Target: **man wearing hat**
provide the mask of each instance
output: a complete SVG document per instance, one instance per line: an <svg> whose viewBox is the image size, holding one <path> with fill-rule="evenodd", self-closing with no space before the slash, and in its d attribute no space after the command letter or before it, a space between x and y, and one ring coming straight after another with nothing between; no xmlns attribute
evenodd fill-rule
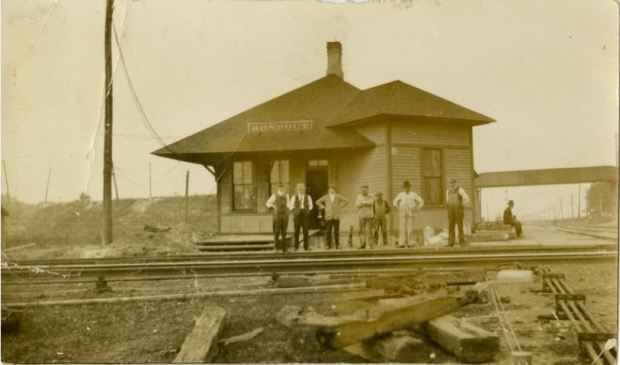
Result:
<svg viewBox="0 0 620 365"><path fill-rule="evenodd" d="M464 211L464 206L468 204L470 200L464 189L459 186L456 179L452 179L446 193L446 201L448 210L449 226L449 239L448 246L454 246L455 242L455 224L458 228L459 242L460 246L466 244L464 237L463 227Z"/></svg>
<svg viewBox="0 0 620 365"><path fill-rule="evenodd" d="M374 241L372 232L373 226L373 216L374 218L373 209L374 197L368 193L369 189L367 185L361 185L361 193L356 200L355 205L358 210L359 220L359 230L360 248L362 249L366 248L367 243L372 247L374 247Z"/></svg>
<svg viewBox="0 0 620 365"><path fill-rule="evenodd" d="M332 249L332 229L334 233L335 248L339 250L339 234L340 212L342 208L348 204L348 200L340 194L337 194L334 186L330 186L328 190L328 194L316 200L316 205L325 210L326 232L326 241L327 249Z"/></svg>
<svg viewBox="0 0 620 365"><path fill-rule="evenodd" d="M403 183L403 191L397 195L393 202L394 209L399 212L399 236L398 243L400 247L416 245L416 242L414 234L414 218L424 206L424 202L422 198L411 190L411 183L406 179Z"/></svg>
<svg viewBox="0 0 620 365"><path fill-rule="evenodd" d="M280 250L286 252L287 248L286 235L289 217L289 196L284 191L282 184L277 184L277 191L267 200L266 205L268 209L273 209L273 226L275 251Z"/></svg>
<svg viewBox="0 0 620 365"><path fill-rule="evenodd" d="M374 220L375 226L375 233L376 235L375 240L378 245L378 239L379 231L381 231L381 234L383 245L387 245L388 244L386 227L387 229L387 220L386 216L390 213L390 206L388 202L383 199L381 192L375 192L375 200L373 206Z"/></svg>
<svg viewBox="0 0 620 365"><path fill-rule="evenodd" d="M521 222L517 220L515 215L514 215L512 210L514 207L514 201L509 199L507 208L504 210L503 217L503 222L514 227L517 235L517 237L521 237L523 232Z"/></svg>
<svg viewBox="0 0 620 365"><path fill-rule="evenodd" d="M294 247L296 252L299 248L299 239L300 231L303 231L303 236L304 242L303 244L304 250L309 251L309 215L313 208L312 198L306 192L306 186L302 183L298 183L296 187L296 192L289 200L289 210L293 212L294 234Z"/></svg>

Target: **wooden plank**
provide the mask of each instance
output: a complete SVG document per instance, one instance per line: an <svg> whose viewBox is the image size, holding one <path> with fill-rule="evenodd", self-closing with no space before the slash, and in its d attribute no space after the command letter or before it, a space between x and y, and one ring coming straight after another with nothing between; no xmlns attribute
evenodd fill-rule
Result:
<svg viewBox="0 0 620 365"><path fill-rule="evenodd" d="M442 293L438 295L419 295L414 297L380 300L374 308L366 309L366 319L358 319L361 313L356 313L342 323L334 325L326 324L317 330L317 339L323 347L335 349L347 346L379 334L387 333L395 330L407 328L450 313L456 311L462 306L472 302L475 298L470 296L458 297Z"/></svg>
<svg viewBox="0 0 620 365"><path fill-rule="evenodd" d="M468 363L481 363L491 361L496 353L499 351L499 340L498 336L481 328L452 316L445 316L431 320L426 323L424 327L429 337L447 351L455 355L458 360Z"/></svg>
<svg viewBox="0 0 620 365"><path fill-rule="evenodd" d="M196 320L194 329L186 338L180 350L173 363L199 363L210 362L215 355L217 350L217 343L218 337L221 331L226 312L223 308L215 306L207 306L204 310L201 316Z"/></svg>

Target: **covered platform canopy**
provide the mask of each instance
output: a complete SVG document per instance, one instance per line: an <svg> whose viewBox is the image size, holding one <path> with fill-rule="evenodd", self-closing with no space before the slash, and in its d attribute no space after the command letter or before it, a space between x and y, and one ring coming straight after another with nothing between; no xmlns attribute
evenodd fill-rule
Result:
<svg viewBox="0 0 620 365"><path fill-rule="evenodd" d="M506 187L544 185L576 184L581 183L587 183L611 181L617 181L618 177L618 168L615 166L594 166L590 167L559 168L549 169L508 171L481 173L476 177L476 188Z"/></svg>

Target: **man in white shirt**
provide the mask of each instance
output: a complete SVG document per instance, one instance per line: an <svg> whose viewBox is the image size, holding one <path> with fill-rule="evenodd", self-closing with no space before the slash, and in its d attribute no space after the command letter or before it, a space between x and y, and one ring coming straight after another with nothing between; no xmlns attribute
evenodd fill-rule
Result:
<svg viewBox="0 0 620 365"><path fill-rule="evenodd" d="M458 226L459 245L463 246L467 244L464 238L463 228L464 210L464 206L468 204L470 200L464 189L461 188L457 183L456 179L452 179L449 187L446 192L446 202L448 210L449 226L449 239L448 246L454 246L455 242L455 225Z"/></svg>
<svg viewBox="0 0 620 365"><path fill-rule="evenodd" d="M399 212L399 234L398 245L401 247L417 245L414 233L414 218L424 206L424 202L422 198L411 190L411 183L406 179L403 183L403 187L404 191L400 192L393 201L393 208Z"/></svg>
<svg viewBox="0 0 620 365"><path fill-rule="evenodd" d="M285 253L287 251L286 232L287 232L289 213L289 196L284 190L282 184L277 184L277 191L273 194L271 196L266 203L267 208L273 209L273 218L274 246L274 251L281 250Z"/></svg>
<svg viewBox="0 0 620 365"><path fill-rule="evenodd" d="M308 233L309 225L309 215L313 208L312 198L305 192L305 186L302 182L296 185L296 193L289 199L289 209L293 212L294 232L294 245L296 252L299 248L299 236L300 230L303 230L304 250L309 251L309 237Z"/></svg>

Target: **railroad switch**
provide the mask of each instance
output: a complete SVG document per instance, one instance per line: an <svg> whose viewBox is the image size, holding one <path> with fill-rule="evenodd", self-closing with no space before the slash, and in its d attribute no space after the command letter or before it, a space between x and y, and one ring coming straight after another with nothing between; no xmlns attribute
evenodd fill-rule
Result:
<svg viewBox="0 0 620 365"><path fill-rule="evenodd" d="M591 364L592 360L589 355L586 349L586 344L602 343L606 343L608 340L616 338L616 334L611 333L591 332L578 332L577 335L580 351L580 357L583 364ZM614 350L609 350L611 354L616 357L618 353L612 352Z"/></svg>

